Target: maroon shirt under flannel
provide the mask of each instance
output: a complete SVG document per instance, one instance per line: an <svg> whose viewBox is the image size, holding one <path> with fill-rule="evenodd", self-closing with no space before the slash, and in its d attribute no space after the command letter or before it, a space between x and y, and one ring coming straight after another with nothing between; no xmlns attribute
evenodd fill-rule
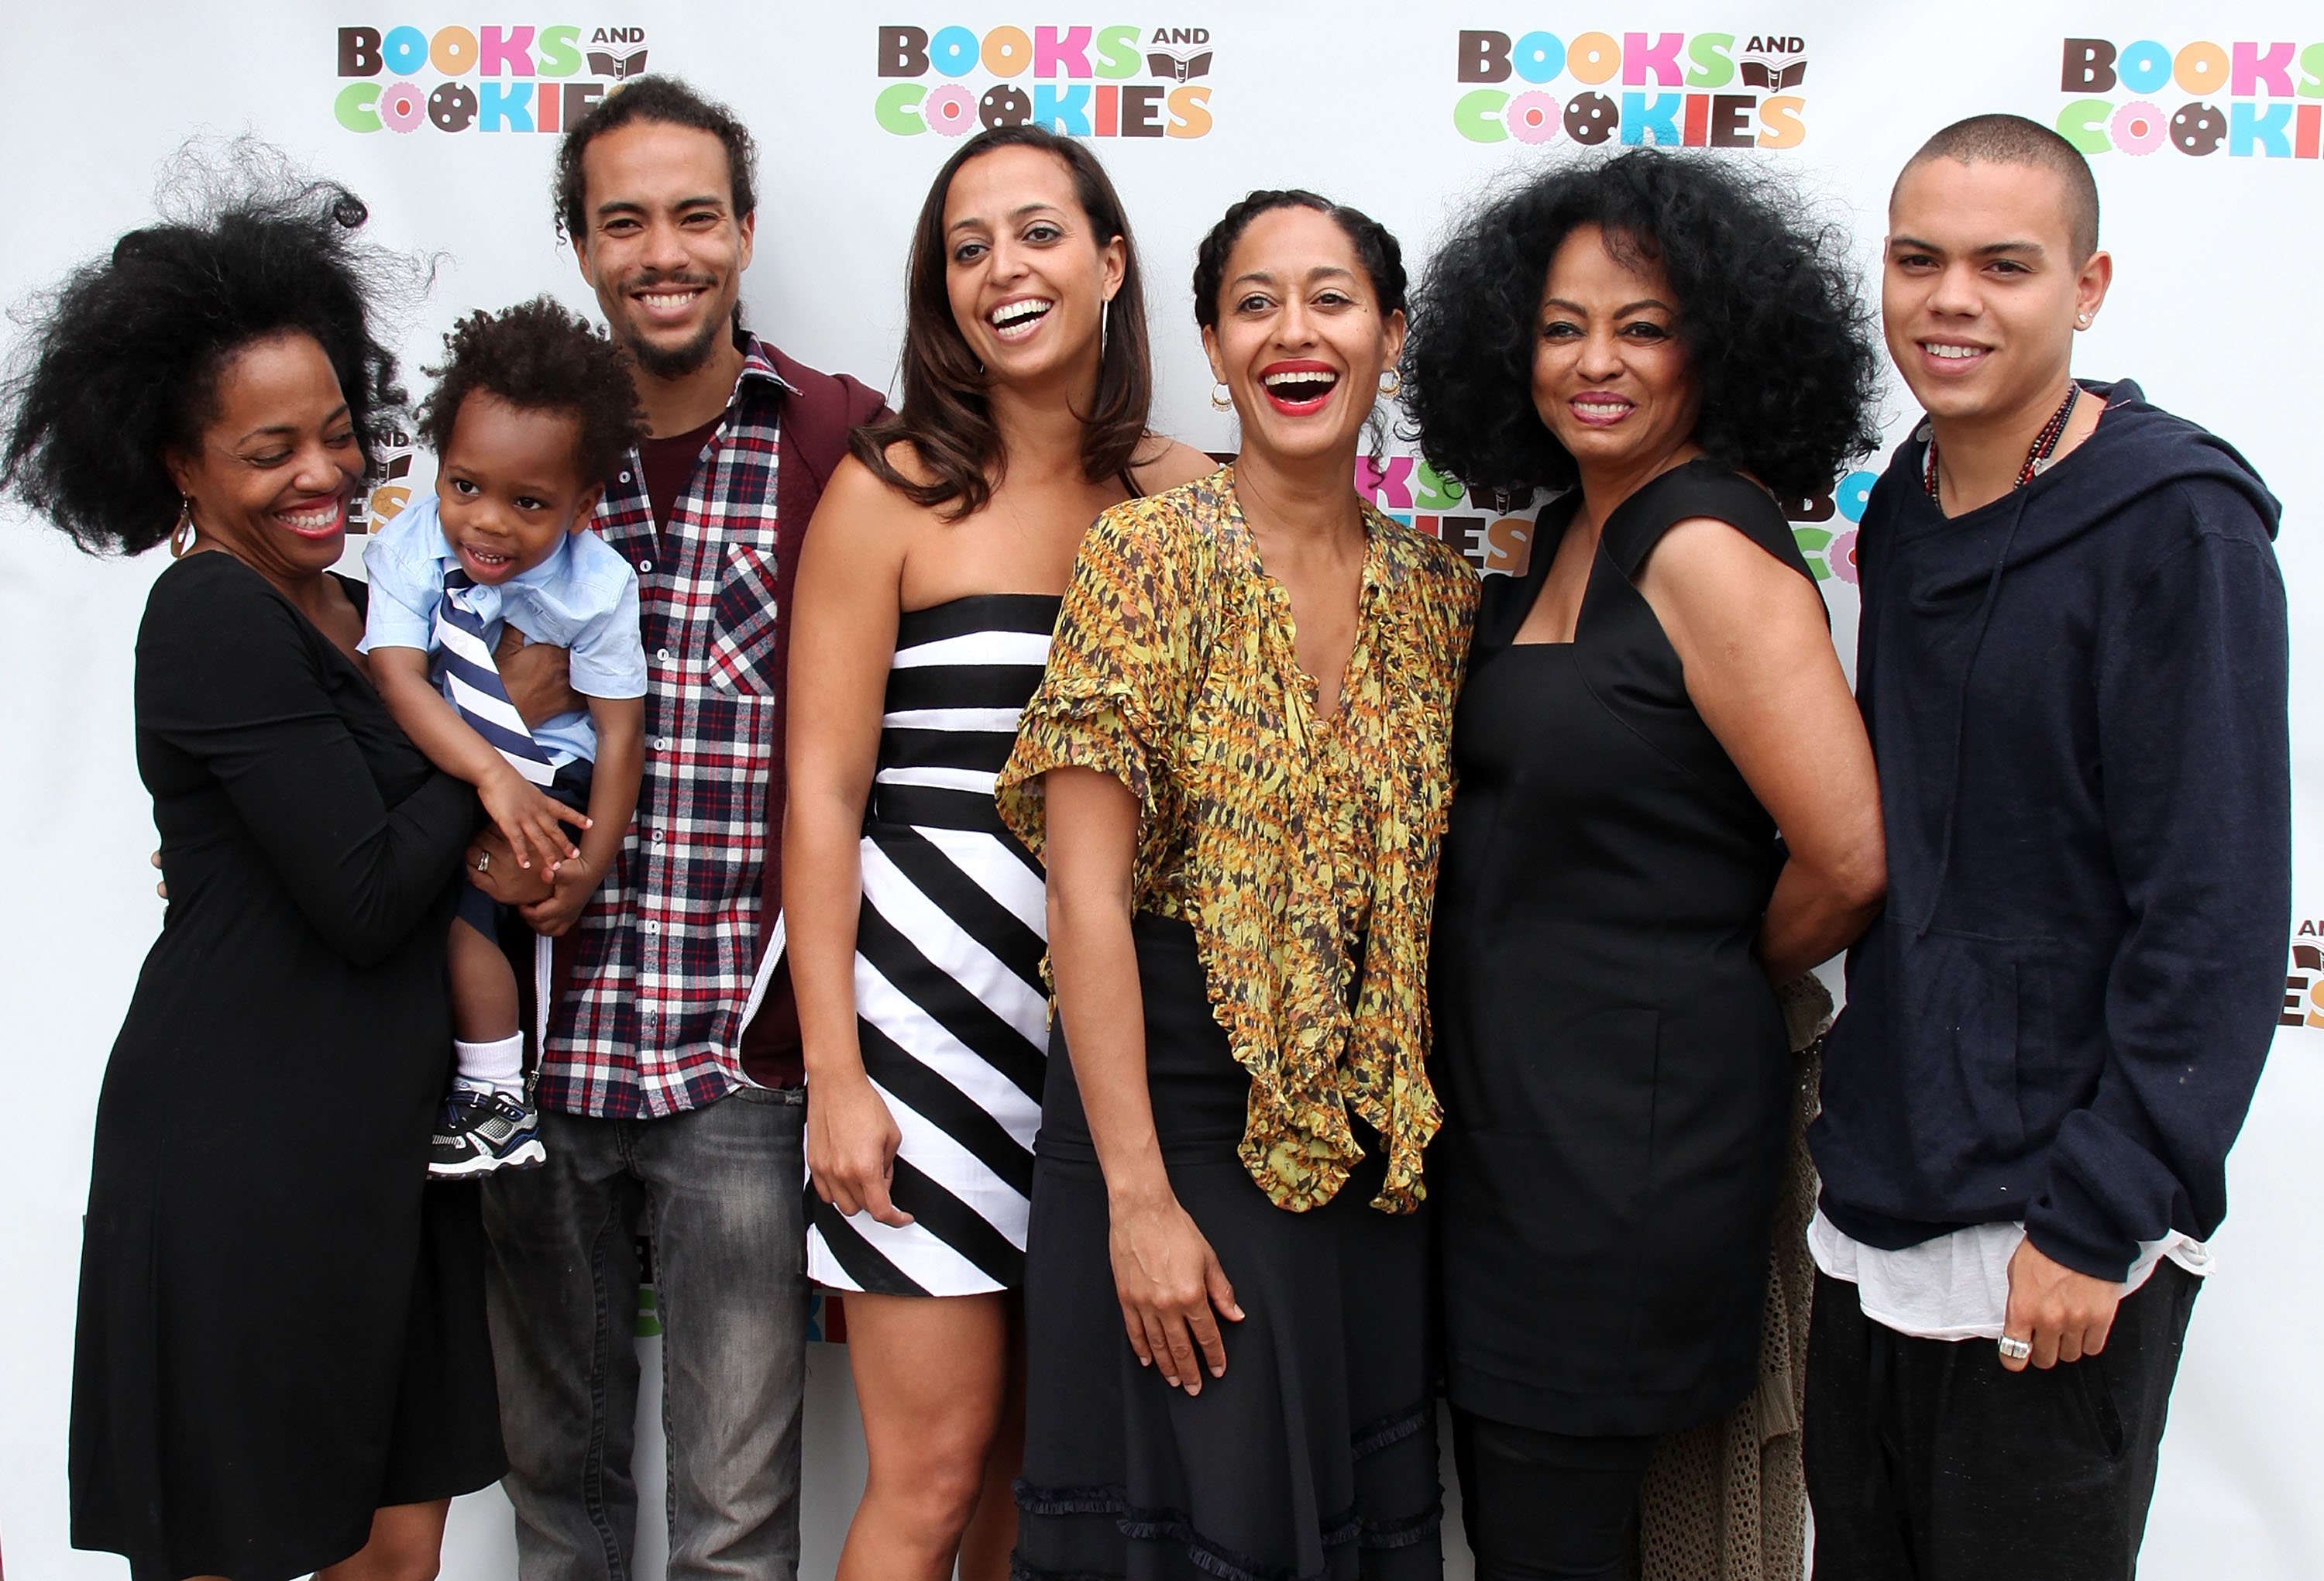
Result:
<svg viewBox="0 0 2324 1581"><path fill-rule="evenodd" d="M715 1103L742 1083L742 1021L759 960L769 825L769 769L782 747L776 577L779 416L785 385L763 344L745 336L745 362L729 405L662 529L657 531L641 459L633 453L609 483L594 526L640 573L642 639L648 659L644 769L634 821L615 865L576 928L572 969L552 1015L537 1096L545 1108L603 1117L660 1117Z"/></svg>

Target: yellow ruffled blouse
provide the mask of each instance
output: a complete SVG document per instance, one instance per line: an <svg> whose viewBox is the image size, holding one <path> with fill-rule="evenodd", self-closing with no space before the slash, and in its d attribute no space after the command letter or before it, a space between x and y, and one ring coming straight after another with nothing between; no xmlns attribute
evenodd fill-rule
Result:
<svg viewBox="0 0 2324 1581"><path fill-rule="evenodd" d="M1139 802L1136 906L1192 924L1216 1019L1252 1083L1240 1157L1275 1205L1298 1212L1331 1201L1362 1154L1347 1117L1360 1117L1385 1139L1388 1158L1377 1209L1406 1212L1423 1199L1422 1156L1443 1116L1424 1067L1431 1036L1425 997L1427 936L1452 786L1449 737L1479 590L1474 572L1447 547L1369 508L1359 624L1336 714L1319 718L1317 685L1296 663L1289 596L1263 569L1226 467L1204 479L1108 510L1084 538L1038 690L996 787L1001 815L1038 856L1044 850L1043 773L1056 767L1090 767L1123 780Z"/></svg>

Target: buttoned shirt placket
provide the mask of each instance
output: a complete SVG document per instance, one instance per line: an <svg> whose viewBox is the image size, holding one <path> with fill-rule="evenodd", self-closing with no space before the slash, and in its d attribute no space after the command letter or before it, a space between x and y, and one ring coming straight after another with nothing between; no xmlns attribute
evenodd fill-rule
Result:
<svg viewBox="0 0 2324 1581"><path fill-rule="evenodd" d="M780 746L773 682L779 379L762 347L753 339L727 411L662 529L655 530L641 459L633 452L609 483L595 528L637 568L648 671L645 767L635 817L614 869L576 929L577 959L552 1016L538 1096L545 1108L602 1117L657 1117L712 1104L744 1082L738 1046L761 940L769 770Z"/></svg>

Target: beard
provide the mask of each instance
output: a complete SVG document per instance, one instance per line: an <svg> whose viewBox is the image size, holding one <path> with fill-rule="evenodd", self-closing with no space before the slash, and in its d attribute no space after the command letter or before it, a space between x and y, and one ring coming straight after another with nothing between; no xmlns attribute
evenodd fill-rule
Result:
<svg viewBox="0 0 2324 1581"><path fill-rule="evenodd" d="M714 319L688 341L675 346L659 345L635 336L624 335L622 342L634 362L646 373L660 380L676 380L696 372L708 362L722 335L730 327L726 322Z"/></svg>
<svg viewBox="0 0 2324 1581"><path fill-rule="evenodd" d="M690 339L675 346L651 342L627 324L616 319L608 326L636 364L650 376L663 380L677 380L698 372L710 359L723 335L732 332L731 316L711 319ZM654 275L626 287L623 290L650 290L658 285L710 286L712 281L689 275Z"/></svg>

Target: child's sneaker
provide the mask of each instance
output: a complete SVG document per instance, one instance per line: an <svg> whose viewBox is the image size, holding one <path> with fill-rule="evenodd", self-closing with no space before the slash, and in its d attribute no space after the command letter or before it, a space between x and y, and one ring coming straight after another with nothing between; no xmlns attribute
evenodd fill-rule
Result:
<svg viewBox="0 0 2324 1581"><path fill-rule="evenodd" d="M509 1098L494 1090L475 1090L456 1087L447 1097L437 1134L432 1137L429 1173L434 1179L456 1179L477 1176L503 1169L530 1169L545 1162L545 1149L538 1135L538 1114L528 1097Z"/></svg>

